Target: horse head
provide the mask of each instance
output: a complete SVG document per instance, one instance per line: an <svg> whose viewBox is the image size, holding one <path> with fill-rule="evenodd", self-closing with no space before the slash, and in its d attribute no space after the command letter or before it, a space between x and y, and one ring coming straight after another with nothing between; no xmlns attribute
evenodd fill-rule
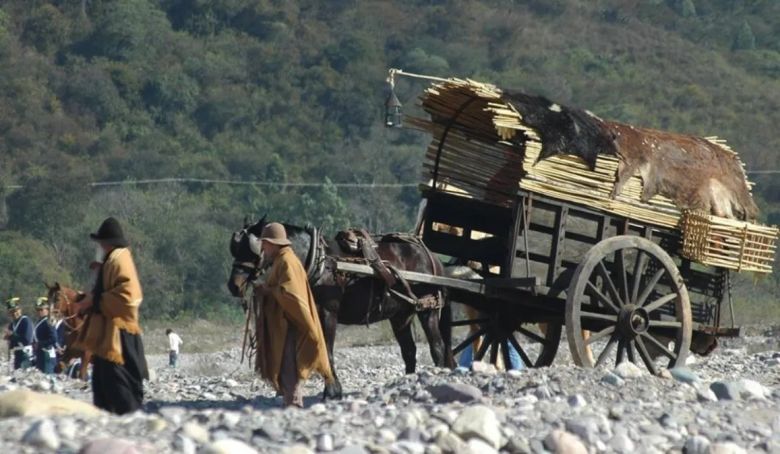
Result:
<svg viewBox="0 0 780 454"><path fill-rule="evenodd" d="M229 250L234 260L232 264L231 273L226 286L234 297L243 297L245 292L247 282L253 279L262 261L260 251L256 251L257 247L253 248L250 242L252 236L260 237L262 230L267 223L265 214L260 220L253 224L249 223L247 218L245 218L243 228L232 233L231 237Z"/></svg>

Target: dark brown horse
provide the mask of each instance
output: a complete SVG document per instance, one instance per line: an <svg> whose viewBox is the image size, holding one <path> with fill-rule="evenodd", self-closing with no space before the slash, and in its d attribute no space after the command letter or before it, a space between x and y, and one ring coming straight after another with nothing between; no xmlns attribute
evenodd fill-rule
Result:
<svg viewBox="0 0 780 454"><path fill-rule="evenodd" d="M351 277L344 279L335 274L333 258L345 255L334 241L327 244L313 227L307 228L284 224L294 251L306 268L322 325L328 352L335 379L334 383L325 387L324 398L341 398L342 390L335 368L333 349L338 324L363 325L389 320L402 352L406 373L414 373L416 366L416 347L412 332L412 319L416 315L422 326L429 344L433 363L440 367L452 367L454 363L451 352L449 325L441 322L450 318L450 309L441 288L429 285L415 284L410 286L413 293L418 296L440 294L444 305L439 309L417 310L413 305L401 298L388 294L384 281L371 277ZM253 225L248 225L232 235L230 249L234 261L228 287L233 296L243 297L250 281L261 273L261 258L250 249L249 240L250 233L260 238L265 222L265 217ZM388 237L377 241L377 250L379 257L397 269L442 276L444 272L442 264L420 243L395 240Z"/></svg>
<svg viewBox="0 0 780 454"><path fill-rule="evenodd" d="M71 360L76 359L81 359L81 366L79 370L79 378L86 381L88 366L92 356L91 352L79 349L73 346L79 332L83 328L86 316L78 313L73 303L80 301L84 296L84 294L68 287L56 283L51 286L46 284L48 291L47 297L54 311L62 321L65 326L65 340L64 351L60 357L58 367L60 371L66 371Z"/></svg>

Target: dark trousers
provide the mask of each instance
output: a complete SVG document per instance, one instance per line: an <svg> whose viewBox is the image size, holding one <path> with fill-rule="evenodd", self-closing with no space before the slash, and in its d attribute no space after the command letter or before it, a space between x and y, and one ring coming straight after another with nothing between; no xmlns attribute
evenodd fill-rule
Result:
<svg viewBox="0 0 780 454"><path fill-rule="evenodd" d="M283 397L283 403L285 407L294 406L303 408L303 397L301 392L297 367L297 357L296 353L297 337L297 330L289 323L284 346L280 373L279 376L279 382Z"/></svg>
<svg viewBox="0 0 780 454"><path fill-rule="evenodd" d="M178 353L175 351L171 350L170 352L169 350L169 366L173 368L177 367L178 357Z"/></svg>
<svg viewBox="0 0 780 454"><path fill-rule="evenodd" d="M53 374L56 364L56 357L51 357L47 351L41 349L36 352L36 366L39 370L45 374Z"/></svg>
<svg viewBox="0 0 780 454"><path fill-rule="evenodd" d="M31 367L31 359L29 355L20 350L16 350L14 353L14 369L28 368Z"/></svg>
<svg viewBox="0 0 780 454"><path fill-rule="evenodd" d="M120 331L120 336L124 365L119 365L97 356L94 357L92 380L93 400L94 405L100 408L116 414L123 414L135 411L142 407L143 393L143 379L148 379L148 371L144 353L143 343L140 336Z"/></svg>

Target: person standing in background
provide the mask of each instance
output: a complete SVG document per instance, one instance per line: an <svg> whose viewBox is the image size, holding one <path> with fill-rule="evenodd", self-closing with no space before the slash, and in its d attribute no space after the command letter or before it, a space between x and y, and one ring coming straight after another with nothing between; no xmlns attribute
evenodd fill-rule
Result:
<svg viewBox="0 0 780 454"><path fill-rule="evenodd" d="M180 345L184 344L179 335L172 330L169 327L166 331L166 335L168 339L169 345L169 366L173 368L177 368Z"/></svg>
<svg viewBox="0 0 780 454"><path fill-rule="evenodd" d="M13 355L13 370L31 367L32 363L33 348L32 344L33 340L33 324L27 316L22 315L19 297L12 297L6 301L7 310L12 320L5 332L4 337L8 342L9 350Z"/></svg>
<svg viewBox="0 0 780 454"><path fill-rule="evenodd" d="M36 308L38 319L34 329L34 335L35 365L40 371L46 374L53 374L56 366L56 355L57 334L54 326L49 319L49 305L47 297L39 297L36 302Z"/></svg>

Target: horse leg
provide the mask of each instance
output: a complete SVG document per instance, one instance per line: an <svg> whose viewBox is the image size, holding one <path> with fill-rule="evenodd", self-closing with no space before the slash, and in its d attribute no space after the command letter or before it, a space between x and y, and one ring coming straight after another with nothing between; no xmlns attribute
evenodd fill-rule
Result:
<svg viewBox="0 0 780 454"><path fill-rule="evenodd" d="M422 326L429 345L431 355L434 365L438 367L445 367L448 365L447 360L447 349L444 342L442 334L439 329L439 310L427 310L418 312L417 316Z"/></svg>
<svg viewBox="0 0 780 454"><path fill-rule="evenodd" d="M393 332L400 347L403 360L405 364L405 372L408 374L414 373L416 368L416 347L412 333L412 321L413 313L406 311L401 311L390 319Z"/></svg>
<svg viewBox="0 0 780 454"><path fill-rule="evenodd" d="M329 361L334 382L325 384L323 395L323 400L334 399L341 399L343 396L342 386L337 376L333 352L338 321L337 318L337 311L332 311L319 307L318 309L323 331Z"/></svg>

